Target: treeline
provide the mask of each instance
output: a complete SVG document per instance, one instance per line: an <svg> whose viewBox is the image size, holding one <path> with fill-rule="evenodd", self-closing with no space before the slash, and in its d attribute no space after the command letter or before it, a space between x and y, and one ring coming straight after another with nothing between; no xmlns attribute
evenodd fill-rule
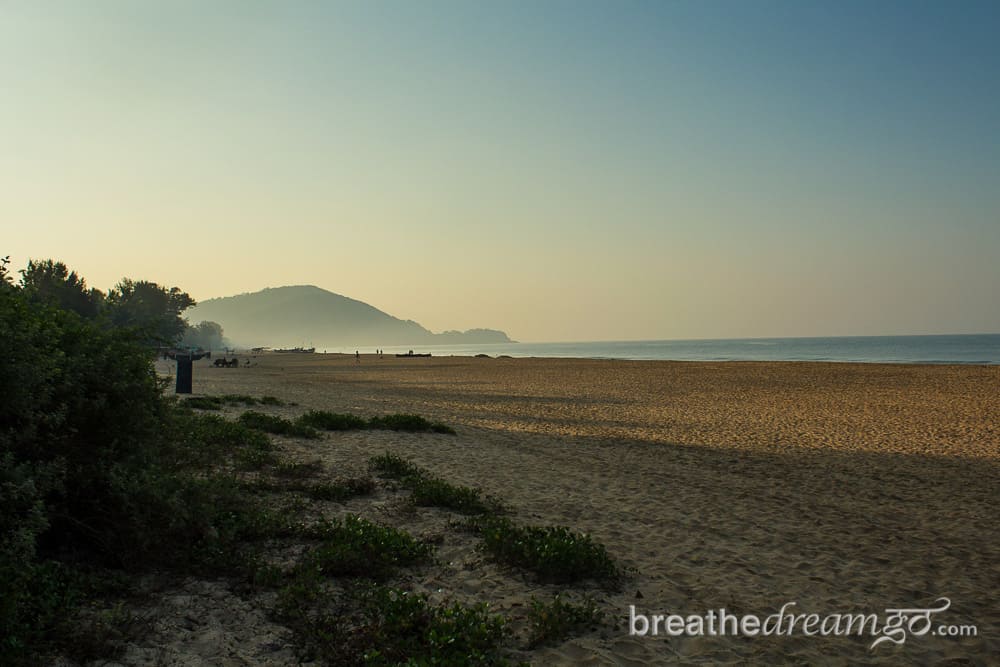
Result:
<svg viewBox="0 0 1000 667"><path fill-rule="evenodd" d="M4 257L2 270L7 284L18 288L28 301L70 311L88 320L101 322L106 325L129 328L139 332L148 345L178 345L207 349L218 349L225 346L222 326L216 323L204 321L196 325L190 325L181 313L197 304L190 295L176 287L168 288L149 281L124 279L105 293L97 289L88 287L85 280L61 262L50 260L29 260L26 268L20 271L21 279L15 286L8 268L8 260Z"/></svg>
<svg viewBox="0 0 1000 667"><path fill-rule="evenodd" d="M59 262L31 262L16 283L5 259L0 261L0 556L0 662L7 664L41 664L40 656L59 638L66 638L74 607L109 579L92 573L151 564L206 563L237 530L232 524L250 506L247 499L234 493L231 484L190 472L198 457L221 457L220 448L245 438L235 425L206 421L181 410L164 393L153 367L153 345L179 339L187 327L180 313L194 301L183 291L144 281L124 280L106 294L87 287L86 282Z"/></svg>

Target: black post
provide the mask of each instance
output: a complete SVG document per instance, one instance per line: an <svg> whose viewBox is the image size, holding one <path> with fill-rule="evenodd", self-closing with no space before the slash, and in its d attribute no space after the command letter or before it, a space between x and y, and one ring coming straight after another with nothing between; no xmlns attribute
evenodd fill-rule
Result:
<svg viewBox="0 0 1000 667"><path fill-rule="evenodd" d="M191 355L181 355L176 355L177 369L176 394L192 394L193 363Z"/></svg>

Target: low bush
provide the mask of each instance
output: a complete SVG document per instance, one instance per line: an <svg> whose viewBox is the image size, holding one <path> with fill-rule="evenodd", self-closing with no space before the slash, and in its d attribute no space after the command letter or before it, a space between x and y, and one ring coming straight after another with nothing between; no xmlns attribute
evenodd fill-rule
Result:
<svg viewBox="0 0 1000 667"><path fill-rule="evenodd" d="M439 665L443 667L479 667L508 665L500 652L507 633L505 618L490 613L486 604L469 607L458 604L432 605L426 596L384 586L353 587L335 604L330 597L317 594L316 581L298 579L281 592L278 608L281 619L292 627L304 658L337 665L360 665L384 667L392 665Z"/></svg>
<svg viewBox="0 0 1000 667"><path fill-rule="evenodd" d="M274 396L262 396L259 400L249 395L235 394L228 394L221 396L194 396L186 399L185 404L191 408L206 410L220 410L223 406L230 405L242 405L250 407L256 405L281 406L287 405L282 401Z"/></svg>
<svg viewBox="0 0 1000 667"><path fill-rule="evenodd" d="M449 605L431 605L426 596L394 588L374 587L364 595L362 607L362 622L356 630L365 664L383 666L406 664L411 665L498 665L507 664L499 652L506 635L506 620L499 616L490 614L486 603L468 607L456 603Z"/></svg>
<svg viewBox="0 0 1000 667"><path fill-rule="evenodd" d="M473 519L467 524L483 539L482 548L499 562L527 570L534 573L540 581L550 583L572 583L588 579L603 580L618 580L623 573L604 546L587 535L574 532L565 527L518 526L507 518L486 516Z"/></svg>
<svg viewBox="0 0 1000 667"><path fill-rule="evenodd" d="M440 507L453 510L465 514L482 514L491 510L482 499L480 490L468 487L455 485L437 478L422 476L410 477L410 487L412 491L411 499L414 504L418 506Z"/></svg>
<svg viewBox="0 0 1000 667"><path fill-rule="evenodd" d="M379 417L372 417L368 423L369 428L411 432L431 432L451 434L455 434L454 429L440 422L432 422L419 415L411 414L392 414Z"/></svg>
<svg viewBox="0 0 1000 667"><path fill-rule="evenodd" d="M319 433L311 427L296 423L281 417L248 410L239 416L238 421L247 427L269 433L309 439L319 439Z"/></svg>
<svg viewBox="0 0 1000 667"><path fill-rule="evenodd" d="M403 458L387 452L388 453L370 458L368 462L369 469L385 478L401 480L411 477L419 477L423 475L423 470L419 467Z"/></svg>
<svg viewBox="0 0 1000 667"><path fill-rule="evenodd" d="M116 325L99 314L88 318L27 295L6 279L4 263L0 267L0 339L5 343L0 358L0 532L0 662L13 665L49 663L47 651L71 638L65 626L81 596L82 572L165 567L181 570L240 570L244 548L237 543L269 531L270 519L222 469L244 457L273 457L267 436L213 415L195 413L190 402L167 400L154 368L149 332Z"/></svg>
<svg viewBox="0 0 1000 667"><path fill-rule="evenodd" d="M342 521L329 522L313 529L313 534L322 538L322 543L305 557L301 566L327 576L349 576L383 579L394 573L398 567L428 561L433 553L433 547L417 540L408 534L397 529L373 523L357 516L349 515Z"/></svg>
<svg viewBox="0 0 1000 667"><path fill-rule="evenodd" d="M593 598L586 597L581 604L573 604L557 593L550 602L544 602L533 597L528 615L530 627L529 647L534 648L547 643L559 642L578 632L594 628L603 624L605 615L597 606Z"/></svg>
<svg viewBox="0 0 1000 667"><path fill-rule="evenodd" d="M305 426L317 429L331 431L340 431L364 429L369 424L363 418L348 414L340 414L327 411L322 411L312 410L298 418L297 422Z"/></svg>
<svg viewBox="0 0 1000 667"><path fill-rule="evenodd" d="M261 405L276 406L283 406L287 404L280 399L276 397L268 395L260 397L259 401Z"/></svg>
<svg viewBox="0 0 1000 667"><path fill-rule="evenodd" d="M233 394L228 394L220 397L220 399L223 403L231 405L238 405L253 406L262 402L249 395Z"/></svg>
<svg viewBox="0 0 1000 667"><path fill-rule="evenodd" d="M210 410L217 411L222 409L224 403L220 397L212 396L194 396L183 401L184 405L188 408L204 410Z"/></svg>

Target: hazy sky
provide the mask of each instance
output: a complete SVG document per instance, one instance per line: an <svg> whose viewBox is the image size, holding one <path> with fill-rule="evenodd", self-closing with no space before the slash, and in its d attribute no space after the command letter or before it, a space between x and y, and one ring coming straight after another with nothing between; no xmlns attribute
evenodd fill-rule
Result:
<svg viewBox="0 0 1000 667"><path fill-rule="evenodd" d="M1000 330L1000 3L954 2L507 2L11 2L0 0L0 250L20 269L28 258L59 258L104 290L125 276L180 286L199 300L287 284L315 284L436 329L499 327L520 341L977 332Z"/></svg>

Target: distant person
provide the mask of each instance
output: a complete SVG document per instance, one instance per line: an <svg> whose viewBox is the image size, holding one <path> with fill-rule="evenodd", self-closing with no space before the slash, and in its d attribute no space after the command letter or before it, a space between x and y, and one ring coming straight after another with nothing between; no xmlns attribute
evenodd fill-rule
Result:
<svg viewBox="0 0 1000 667"><path fill-rule="evenodd" d="M360 363L360 354L358 350L356 350L356 363Z"/></svg>

